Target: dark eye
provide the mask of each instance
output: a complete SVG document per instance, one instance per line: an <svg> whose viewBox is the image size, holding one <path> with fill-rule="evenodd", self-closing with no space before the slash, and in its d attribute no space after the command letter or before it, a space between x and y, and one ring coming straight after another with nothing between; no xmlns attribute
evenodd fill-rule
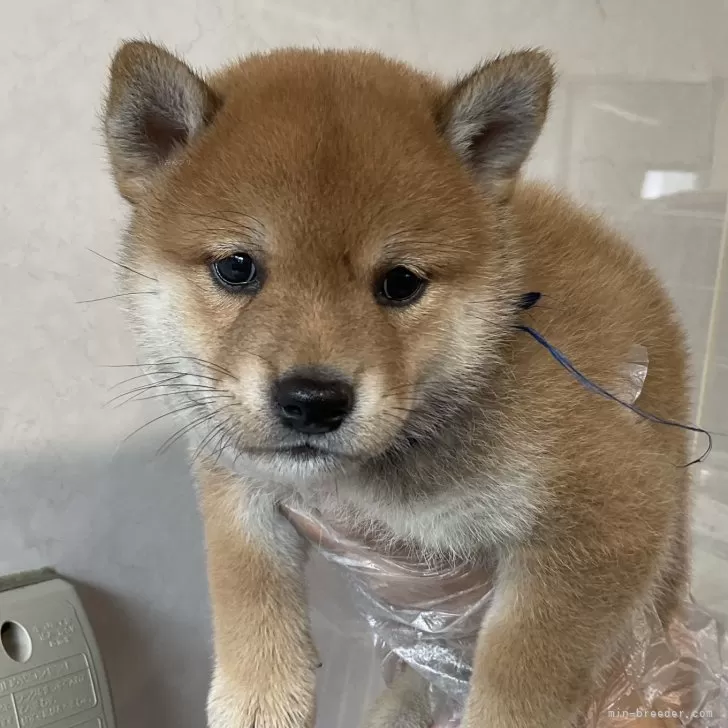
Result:
<svg viewBox="0 0 728 728"><path fill-rule="evenodd" d="M251 256L245 253L238 253L212 263L211 269L216 280L227 289L237 291L254 289L258 283L258 272L255 262Z"/></svg>
<svg viewBox="0 0 728 728"><path fill-rule="evenodd" d="M396 266L385 274L380 282L377 293L381 303L392 305L400 305L414 302L424 290L426 283L425 279L404 266Z"/></svg>

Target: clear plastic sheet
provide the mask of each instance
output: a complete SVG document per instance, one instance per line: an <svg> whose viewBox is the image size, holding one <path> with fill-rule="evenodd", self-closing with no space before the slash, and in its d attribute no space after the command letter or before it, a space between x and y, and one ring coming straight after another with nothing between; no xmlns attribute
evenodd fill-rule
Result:
<svg viewBox="0 0 728 728"><path fill-rule="evenodd" d="M435 728L458 728L468 690L476 638L490 601L494 568L419 562L406 552L381 553L367 537L339 527L315 512L288 505L284 509L295 527L318 548L326 558L344 569L352 586L356 606L367 621L382 652L385 683L390 683L400 666L407 665L427 680ZM583 728L614 728L642 725L642 719L656 719L652 726L690 726L694 728L728 728L728 640L722 626L690 600L686 600L666 630L653 612L641 616L634 625L632 646L589 707ZM648 358L644 347L634 346L624 370L624 380L611 391L623 400L633 402L639 397L647 372Z"/></svg>

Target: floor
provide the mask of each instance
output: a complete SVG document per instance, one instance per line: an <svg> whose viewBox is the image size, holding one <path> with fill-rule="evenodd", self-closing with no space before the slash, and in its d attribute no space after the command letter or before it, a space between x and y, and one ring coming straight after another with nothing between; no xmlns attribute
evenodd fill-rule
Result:
<svg viewBox="0 0 728 728"><path fill-rule="evenodd" d="M109 182L100 140L98 114L109 56L122 37L147 36L169 44L200 67L214 67L235 55L287 44L372 47L451 77L502 49L539 45L553 50L561 75L550 118L529 170L566 188L580 200L603 211L650 259L675 296L689 334L693 355L695 420L715 433L713 454L695 469L694 594L706 607L728 618L728 266L726 251L728 172L728 1L716 0L532 0L443 3L436 0L184 0L152 3L142 0L27 0L4 7L0 35L0 263L2 298L0 380L0 574L52 564L78 584L105 656L120 728L200 728L209 668L209 623L199 521L181 449L157 457L156 450L170 432L152 428L126 441L127 434L159 413L148 402L118 409L103 406L126 371L115 367L135 362L135 350L113 300L81 305L77 302L113 295L113 267L87 249L113 258L126 212ZM313 618L323 657L319 728L350 728L365 699L378 688L375 658L362 627L354 619L342 585L317 562L310 571L316 599Z"/></svg>

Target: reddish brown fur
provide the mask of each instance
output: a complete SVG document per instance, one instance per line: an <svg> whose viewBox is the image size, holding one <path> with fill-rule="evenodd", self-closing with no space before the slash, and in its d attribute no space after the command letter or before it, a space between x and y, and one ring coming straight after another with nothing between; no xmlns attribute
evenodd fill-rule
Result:
<svg viewBox="0 0 728 728"><path fill-rule="evenodd" d="M392 314L374 304L371 293L372 280L388 260L408 263L437 277L426 306L430 312L453 306L446 287L456 282L477 297L484 277L497 278L503 269L495 226L465 170L457 162L427 115L438 89L400 64L384 63L379 57L355 54L307 56L291 51L270 63L268 58L255 58L212 83L214 89L228 100L216 117L213 130L190 149L185 162L172 170L150 205L139 213L140 242L149 241L144 253L163 269L180 270L180 284L187 285L185 313L193 330L204 332L206 357L236 372L245 370L256 356L266 356L280 373L292 366L325 362L353 375L364 368L382 368L394 388L417 378L435 336L442 337L422 310L401 313L408 329L405 340L392 325ZM225 240L242 238L254 247L262 247L276 273L241 320L241 301L219 295L201 264L232 251ZM482 256L482 238L490 238L491 256ZM287 328L301 332L296 338L279 337ZM244 334L256 330L255 343ZM518 294L510 280L503 283Z"/></svg>
<svg viewBox="0 0 728 728"><path fill-rule="evenodd" d="M684 338L664 291L641 259L599 220L550 190L516 182L517 171L543 120L551 81L550 65L541 53L509 55L453 88L375 54L284 51L233 64L203 87L201 122L190 123L188 144L150 170L118 142L141 103L128 101L142 65L173 68L159 93L179 82L197 90L200 80L153 46L136 44L122 48L114 66L106 132L120 190L136 204L125 262L158 282L157 298L134 297L134 317L152 357L202 357L233 404L232 447L247 458L245 475L203 464L199 478L207 536L218 661L209 714L213 728L304 728L313 716L312 667L300 576L303 553L276 505L292 495L365 521L429 553L469 558L490 550L499 555L498 595L481 633L468 709L468 728L560 727L574 721L636 613L655 602L666 620L687 580L687 442L681 430L653 425L584 389L513 323L522 318L567 354L586 375L607 388L618 386L633 344L646 346L651 363L639 406L669 419L687 419ZM267 400L270 382L293 368L311 365L332 367L356 382L362 403L354 434L336 441L346 457L335 471L276 463L250 453L276 440ZM483 146L476 158L456 140L467 131L470 96L486 105L501 101L522 102L531 124L496 156L501 125L473 140ZM264 273L262 289L253 297L230 295L212 283L208 263L242 249L257 255ZM372 292L379 273L399 263L427 275L430 285L419 303L395 310L378 305ZM410 453L398 438L433 397L447 395L416 432L429 446ZM524 315L514 305L520 293L543 291L542 303ZM325 490L335 472L338 501ZM127 290L138 285L128 273Z"/></svg>

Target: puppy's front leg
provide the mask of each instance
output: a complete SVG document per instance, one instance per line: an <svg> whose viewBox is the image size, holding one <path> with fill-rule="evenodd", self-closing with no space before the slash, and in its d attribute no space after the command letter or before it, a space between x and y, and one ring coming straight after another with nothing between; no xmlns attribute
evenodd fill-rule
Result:
<svg viewBox="0 0 728 728"><path fill-rule="evenodd" d="M249 497L239 480L221 468L203 467L198 472L201 508L204 519L216 662L208 703L208 723L211 728L308 728L313 725L316 653L310 637L303 575L304 549L299 537L271 503Z"/></svg>
<svg viewBox="0 0 728 728"><path fill-rule="evenodd" d="M366 717L364 723L364 728L430 728L432 724L432 716L428 696L428 682L411 668L407 666L394 679L393 684L382 693Z"/></svg>
<svg viewBox="0 0 728 728"><path fill-rule="evenodd" d="M499 573L494 602L479 635L465 723L466 728L569 728L585 707L599 674L628 624L633 611L644 601L654 562L648 545L642 553L633 549L634 543L624 548L564 543L516 549L505 558Z"/></svg>

